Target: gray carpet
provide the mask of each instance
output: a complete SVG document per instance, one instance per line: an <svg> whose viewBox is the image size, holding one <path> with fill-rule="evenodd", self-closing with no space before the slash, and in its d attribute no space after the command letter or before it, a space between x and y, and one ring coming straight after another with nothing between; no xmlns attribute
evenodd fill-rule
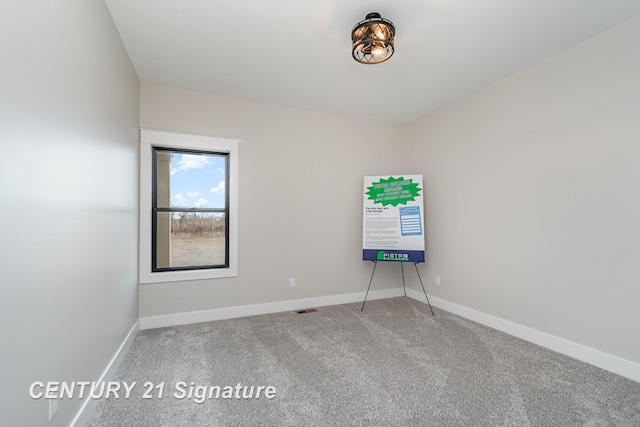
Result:
<svg viewBox="0 0 640 427"><path fill-rule="evenodd" d="M432 318L426 305L408 298L368 301L363 314L358 304L324 307L307 314L289 312L143 331L136 337L116 376L117 381L138 382L129 399L103 399L89 422L91 426L453 426L640 426L640 384L440 310ZM195 398L177 399L175 384L180 381L197 386L275 386L277 395L274 399L212 398L196 404ZM165 385L163 398L143 399L143 382Z"/></svg>

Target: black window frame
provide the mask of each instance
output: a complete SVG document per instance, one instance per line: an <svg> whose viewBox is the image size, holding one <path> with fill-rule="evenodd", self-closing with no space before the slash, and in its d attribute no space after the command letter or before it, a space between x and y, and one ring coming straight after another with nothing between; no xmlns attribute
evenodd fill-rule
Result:
<svg viewBox="0 0 640 427"><path fill-rule="evenodd" d="M214 151L186 149L152 145L152 179L151 224L152 228L151 233L151 269L152 273L162 272L187 271L217 269L229 268L230 264L229 242L230 200L229 189L230 161L230 153ZM158 213L168 212L170 214L183 212L188 213L223 213L225 224L225 260L224 264L217 264L193 266L157 268L157 223ZM173 154L184 154L207 155L224 157L225 161L225 194L224 196L225 204L224 208L206 208L158 207L158 154L161 152L167 152Z"/></svg>

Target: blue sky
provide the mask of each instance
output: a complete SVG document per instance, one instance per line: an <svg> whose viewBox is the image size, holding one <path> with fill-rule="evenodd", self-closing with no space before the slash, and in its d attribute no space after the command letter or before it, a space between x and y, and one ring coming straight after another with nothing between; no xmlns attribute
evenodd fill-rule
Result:
<svg viewBox="0 0 640 427"><path fill-rule="evenodd" d="M171 207L224 208L225 192L225 158L221 156L209 155L201 155L174 153L171 160Z"/></svg>

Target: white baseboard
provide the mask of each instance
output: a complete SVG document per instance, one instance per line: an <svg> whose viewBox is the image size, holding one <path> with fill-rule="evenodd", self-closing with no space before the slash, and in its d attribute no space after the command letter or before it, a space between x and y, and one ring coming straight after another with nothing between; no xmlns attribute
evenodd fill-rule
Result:
<svg viewBox="0 0 640 427"><path fill-rule="evenodd" d="M356 293L276 302L207 310L146 317L140 318L140 326L141 330L219 320L264 314L297 310L357 302L362 302L365 297L365 291ZM367 300L371 300L397 297L405 295L402 288L373 291L369 292Z"/></svg>
<svg viewBox="0 0 640 427"><path fill-rule="evenodd" d="M111 381L114 377L115 373L122 362L130 347L140 328L140 319L133 326L108 364L101 375L97 380L97 382ZM70 424L70 427L78 427L85 426L94 412L100 400L85 397L81 407L73 420Z"/></svg>
<svg viewBox="0 0 640 427"><path fill-rule="evenodd" d="M433 306L522 339L576 359L636 381L640 382L640 364L561 338L500 318L433 296L429 296L429 301ZM411 289L407 289L407 296L425 303L427 302L424 293Z"/></svg>
<svg viewBox="0 0 640 427"><path fill-rule="evenodd" d="M640 364L555 336L485 313L433 296L428 297L433 306L522 339L636 381L640 382ZM149 329L241 317L341 304L364 301L365 292L355 293L251 305L147 317L140 318L140 329ZM404 296L403 288L371 291L366 299L371 300ZM407 287L406 296L426 303L426 298L422 292Z"/></svg>

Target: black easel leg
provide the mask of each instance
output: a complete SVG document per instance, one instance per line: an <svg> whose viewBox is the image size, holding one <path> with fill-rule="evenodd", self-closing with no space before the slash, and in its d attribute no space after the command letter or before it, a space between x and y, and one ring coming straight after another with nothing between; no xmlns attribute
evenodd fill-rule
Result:
<svg viewBox="0 0 640 427"><path fill-rule="evenodd" d="M402 262L400 262L402 274L403 287L404 291L404 295L406 298L406 289L404 273L403 266L404 263Z"/></svg>
<svg viewBox="0 0 640 427"><path fill-rule="evenodd" d="M432 316L435 316L430 303L427 296L426 291L423 284L422 280L417 267L418 262L414 262L414 265L421 284L424 294L430 309Z"/></svg>
<svg viewBox="0 0 640 427"><path fill-rule="evenodd" d="M365 295L365 300L364 298L363 304L361 308L361 311L363 311L370 288L377 264L377 261L371 261L374 263L374 267L372 273L367 291Z"/></svg>

